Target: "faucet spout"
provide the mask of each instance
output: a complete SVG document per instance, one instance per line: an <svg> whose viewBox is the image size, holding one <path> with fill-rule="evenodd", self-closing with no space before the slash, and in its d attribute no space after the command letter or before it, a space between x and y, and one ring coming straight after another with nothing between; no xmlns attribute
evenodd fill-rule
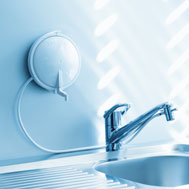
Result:
<svg viewBox="0 0 189 189"><path fill-rule="evenodd" d="M126 142L129 142L135 138L139 132L143 129L146 124L154 118L163 115L165 115L167 121L171 121L174 120L172 112L176 110L175 108L172 108L172 106L166 102L166 103L161 104L153 108L147 112L143 114L134 120L130 122L124 126L120 128L118 128L121 119L113 121L114 117L111 117L114 114L110 114L108 115L112 118L112 122L114 123L114 126L110 128L110 127L107 123L108 117L105 117L106 135L107 152L108 151L114 151L119 149L121 145L121 141L124 139L129 141ZM119 115L119 112L116 113ZM116 106L115 104L114 108Z"/></svg>

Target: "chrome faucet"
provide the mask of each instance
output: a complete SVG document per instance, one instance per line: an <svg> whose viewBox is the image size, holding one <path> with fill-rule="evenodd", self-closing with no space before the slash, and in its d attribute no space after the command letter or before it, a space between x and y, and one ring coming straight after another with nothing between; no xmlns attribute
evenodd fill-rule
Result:
<svg viewBox="0 0 189 189"><path fill-rule="evenodd" d="M166 102L162 104L158 105L149 111L143 114L134 120L130 122L124 126L120 128L121 124L121 119L124 114L129 110L130 106L129 104L117 104L115 105L107 111L105 112L104 116L105 120L106 140L106 150L109 151L115 151L120 149L122 139L128 140L127 143L134 139L139 132L143 129L146 124L154 118L163 115L165 115L167 121L171 121L174 120L172 112L176 110L176 108L172 108L172 105L171 105ZM117 110L120 109L119 111Z"/></svg>

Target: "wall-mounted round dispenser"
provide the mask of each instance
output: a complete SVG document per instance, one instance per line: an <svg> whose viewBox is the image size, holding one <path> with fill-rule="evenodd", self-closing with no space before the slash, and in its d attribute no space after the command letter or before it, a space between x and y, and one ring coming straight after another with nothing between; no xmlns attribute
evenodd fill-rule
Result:
<svg viewBox="0 0 189 189"><path fill-rule="evenodd" d="M44 151L52 153L56 153L69 152L74 150L55 150L44 147L37 143L30 135L27 131L22 120L21 113L21 106L22 98L27 87L33 80L41 87L47 90L52 91L62 96L67 100L68 94L64 90L72 84L76 80L80 70L80 57L76 47L73 42L69 38L65 36L59 31L54 31L56 32L51 32L46 34L41 37L36 41L34 43L30 49L28 59L28 65L31 76L24 84L20 90L19 93L17 107L17 115L19 124L24 133L27 137L35 146Z"/></svg>
<svg viewBox="0 0 189 189"><path fill-rule="evenodd" d="M29 53L28 61L28 65L30 73L33 79L37 84L45 89L54 91L62 96L67 100L68 95L64 91L64 89L70 86L76 79L79 73L80 69L80 58L76 47L72 41L67 37L65 37L60 31L54 31L56 32L51 32L44 35L37 40L32 46Z"/></svg>

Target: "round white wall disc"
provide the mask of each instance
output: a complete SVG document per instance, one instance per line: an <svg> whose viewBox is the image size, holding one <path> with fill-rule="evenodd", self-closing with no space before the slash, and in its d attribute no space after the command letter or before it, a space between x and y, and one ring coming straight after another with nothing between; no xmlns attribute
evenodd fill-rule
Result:
<svg viewBox="0 0 189 189"><path fill-rule="evenodd" d="M29 53L28 62L29 70L32 77L37 84L44 88L48 90L57 90L61 89L62 90L66 88L72 84L76 79L79 73L80 69L80 58L76 47L74 43L67 37L66 37L60 32L54 31L56 32L51 32L46 34L37 40L32 46Z"/></svg>

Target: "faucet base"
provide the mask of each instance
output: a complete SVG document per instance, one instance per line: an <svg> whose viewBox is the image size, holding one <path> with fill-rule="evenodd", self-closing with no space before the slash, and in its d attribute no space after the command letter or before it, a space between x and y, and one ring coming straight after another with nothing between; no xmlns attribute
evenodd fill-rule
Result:
<svg viewBox="0 0 189 189"><path fill-rule="evenodd" d="M107 144L106 149L107 153L109 151L116 151L120 149L121 145L120 143L109 143L111 144Z"/></svg>

